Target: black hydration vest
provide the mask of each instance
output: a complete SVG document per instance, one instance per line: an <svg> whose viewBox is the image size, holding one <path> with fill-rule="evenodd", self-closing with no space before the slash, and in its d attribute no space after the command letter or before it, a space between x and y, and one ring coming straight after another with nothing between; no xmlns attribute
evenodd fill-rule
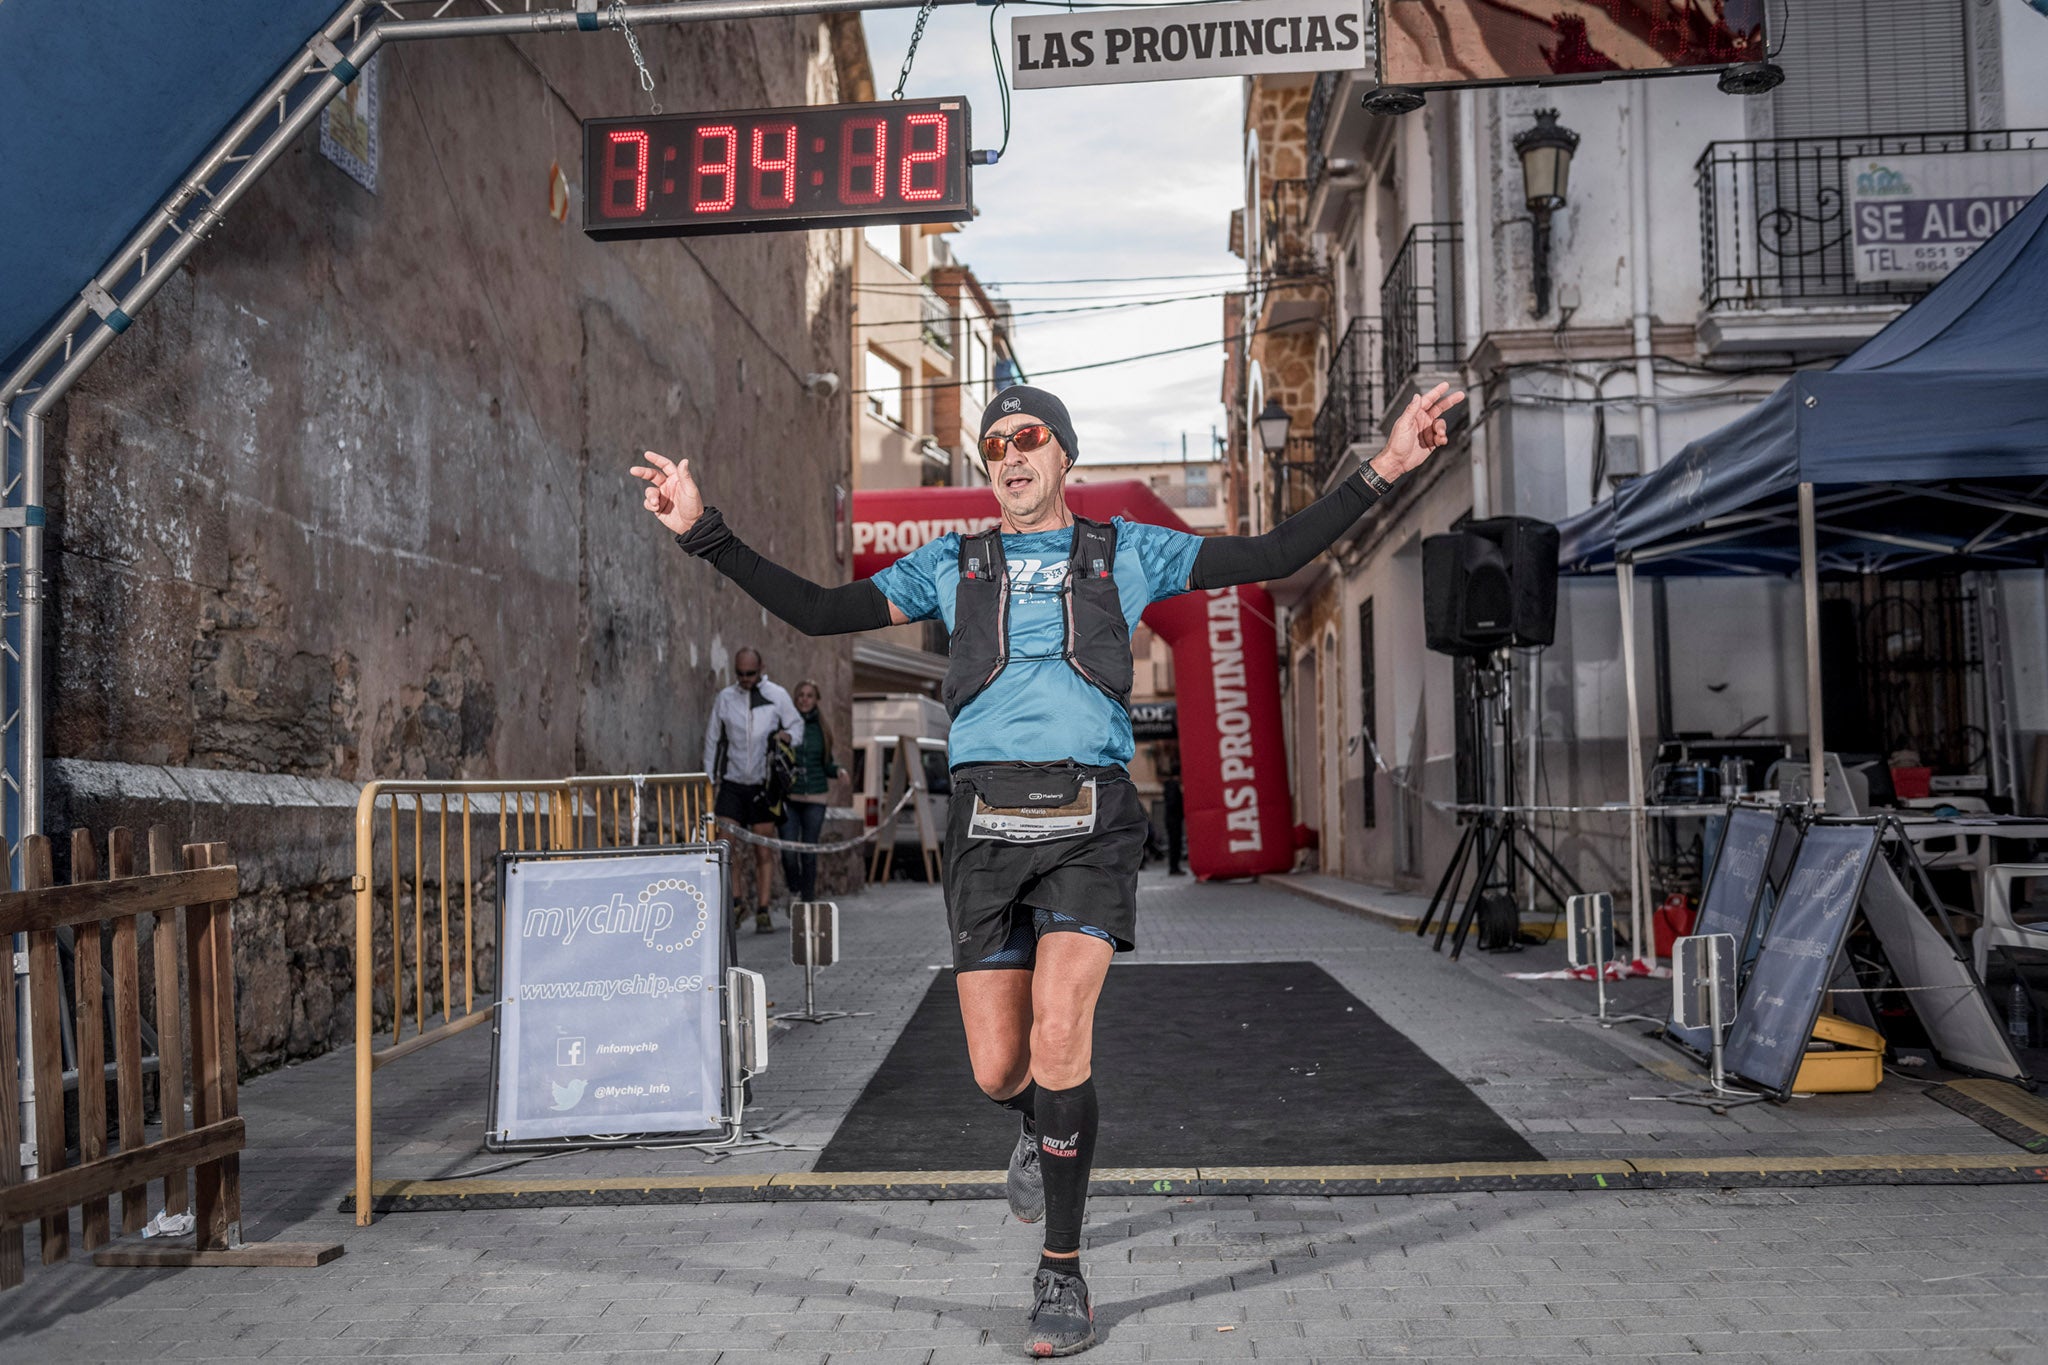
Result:
<svg viewBox="0 0 2048 1365"><path fill-rule="evenodd" d="M1076 516L1069 567L1060 591L1064 630L1061 655L1081 678L1121 705L1127 702L1133 683L1133 664L1128 629L1113 573L1117 541L1115 526ZM992 530L961 539L949 666L940 694L950 717L955 717L1000 676L1009 661L1009 582L1000 531Z"/></svg>

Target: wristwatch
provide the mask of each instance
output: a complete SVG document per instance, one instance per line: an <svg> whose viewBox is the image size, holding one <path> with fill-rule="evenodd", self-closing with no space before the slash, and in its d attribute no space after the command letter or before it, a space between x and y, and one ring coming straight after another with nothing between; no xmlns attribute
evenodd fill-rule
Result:
<svg viewBox="0 0 2048 1365"><path fill-rule="evenodd" d="M1367 460L1361 467L1363 482L1378 495L1383 497L1391 491L1391 483L1380 475Z"/></svg>

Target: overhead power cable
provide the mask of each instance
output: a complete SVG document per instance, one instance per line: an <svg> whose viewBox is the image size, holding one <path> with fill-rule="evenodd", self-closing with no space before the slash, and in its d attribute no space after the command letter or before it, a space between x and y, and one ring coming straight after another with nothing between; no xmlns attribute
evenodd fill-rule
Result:
<svg viewBox="0 0 2048 1365"><path fill-rule="evenodd" d="M1221 347L1232 341L1277 330L1279 326L1269 326L1188 345L1076 365L1036 371L1036 378L1095 370L1152 359ZM904 385L873 389L862 388L851 391L855 395L929 391L951 388L978 387L987 381L980 379Z"/></svg>
<svg viewBox="0 0 2048 1365"><path fill-rule="evenodd" d="M1062 279L999 280L983 281L986 287L1007 287L1013 285L1044 285L1118 283L1130 283L1181 280L1200 280L1224 278L1241 278L1245 272L1236 270L1171 274L1106 277L1081 277Z"/></svg>
<svg viewBox="0 0 2048 1365"><path fill-rule="evenodd" d="M1274 280L1321 280L1325 275L1312 271L1263 271L1253 270L1177 275L1031 280L1007 280L976 277L976 282L986 289L1004 289L1012 287L1066 288L1097 284L1140 284L1155 282L1152 288L1121 291L1139 293L1159 292L1176 287L1196 287L1180 282L1195 281L1201 284L1226 280L1251 284ZM929 286L926 280L919 278L896 280L868 281L857 287L869 290L915 291Z"/></svg>
<svg viewBox="0 0 2048 1365"><path fill-rule="evenodd" d="M1080 303L1119 300L1164 299L1178 296L1186 291L1162 287L1157 289L1097 293L1039 294L991 297L993 303ZM930 287L920 284L861 284L852 287L854 293L886 297L919 297ZM1245 282L1245 289L1307 286L1321 283L1323 278L1314 274L1266 277ZM1218 291L1218 296L1245 291L1234 288Z"/></svg>
<svg viewBox="0 0 2048 1365"><path fill-rule="evenodd" d="M1016 310L1007 315L1009 319L1041 319L1078 314L1127 311L1181 303L1203 301L1227 297L1230 291L1179 295L1163 298L1078 305L1074 307ZM856 329L893 326L921 328L921 322L913 319L894 318L866 322L857 321L852 324Z"/></svg>

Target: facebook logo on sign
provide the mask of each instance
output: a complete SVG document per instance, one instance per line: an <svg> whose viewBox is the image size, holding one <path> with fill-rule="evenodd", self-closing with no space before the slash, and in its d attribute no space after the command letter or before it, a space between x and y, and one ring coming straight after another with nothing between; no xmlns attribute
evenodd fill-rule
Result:
<svg viewBox="0 0 2048 1365"><path fill-rule="evenodd" d="M580 1037L565 1037L557 1039L557 1065L565 1067L581 1067L585 1060L585 1040Z"/></svg>

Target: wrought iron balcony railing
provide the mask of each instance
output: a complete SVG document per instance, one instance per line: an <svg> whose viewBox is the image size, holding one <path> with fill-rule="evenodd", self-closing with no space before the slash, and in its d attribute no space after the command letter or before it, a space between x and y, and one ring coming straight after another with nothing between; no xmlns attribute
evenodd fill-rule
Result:
<svg viewBox="0 0 2048 1365"><path fill-rule="evenodd" d="M947 301L927 287L920 297L920 313L922 333L926 342L946 354L952 353L952 313Z"/></svg>
<svg viewBox="0 0 2048 1365"><path fill-rule="evenodd" d="M1289 437L1283 452L1272 458L1270 485L1272 499L1270 528L1307 506L1321 494L1321 479L1316 469L1315 439L1311 436Z"/></svg>
<svg viewBox="0 0 2048 1365"><path fill-rule="evenodd" d="M1461 302L1458 263L1461 231L1458 223L1427 223L1412 227L1381 286L1382 364L1381 402L1391 401L1411 377L1426 369L1454 370L1464 354L1460 328Z"/></svg>
<svg viewBox="0 0 2048 1365"><path fill-rule="evenodd" d="M1352 444L1365 439L1374 431L1378 415L1374 384L1379 362L1379 320L1357 317L1350 322L1334 354L1325 379L1325 397L1315 419L1313 436L1319 483L1325 481Z"/></svg>
<svg viewBox="0 0 2048 1365"><path fill-rule="evenodd" d="M1978 132L1894 133L1710 143L1695 164L1700 210L1704 303L1707 308L1793 306L1834 302L1909 303L1926 292L1933 282L1857 280L1848 192L1859 163L1886 156L2016 150L2048 144L2048 131L2001 130Z"/></svg>

